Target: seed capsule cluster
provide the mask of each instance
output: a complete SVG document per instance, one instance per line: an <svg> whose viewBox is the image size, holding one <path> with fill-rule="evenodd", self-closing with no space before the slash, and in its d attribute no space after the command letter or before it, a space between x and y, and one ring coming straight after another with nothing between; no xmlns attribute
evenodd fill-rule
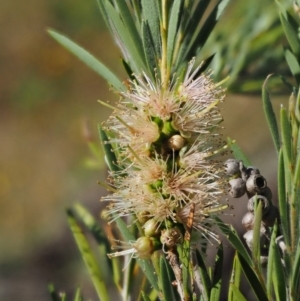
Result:
<svg viewBox="0 0 300 301"><path fill-rule="evenodd" d="M266 264L270 238L270 231L269 227L273 227L276 220L279 220L279 212L278 208L272 204L272 193L270 189L267 185L266 179L261 175L258 168L251 166L245 167L242 161L234 159L228 159L225 163L225 170L227 175L231 177L229 194L234 198L239 198L246 194L248 198L247 208L248 212L244 216L242 220L243 225L247 231L243 237L249 248L252 249L253 243L253 230L255 218L255 204L262 203L262 220L260 230L261 261L262 264Z"/></svg>

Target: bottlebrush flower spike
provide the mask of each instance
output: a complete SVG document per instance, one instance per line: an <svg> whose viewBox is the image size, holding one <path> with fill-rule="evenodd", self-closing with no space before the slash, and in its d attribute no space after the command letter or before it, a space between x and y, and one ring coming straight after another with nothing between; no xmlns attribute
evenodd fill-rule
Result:
<svg viewBox="0 0 300 301"><path fill-rule="evenodd" d="M214 131L222 120L217 104L224 99L224 90L214 83L208 75L201 74L198 78L194 79L195 75L199 70L200 66L192 73L193 60L189 65L185 78L182 83L175 80L170 84L168 88L164 88L159 81L153 82L144 74L130 82L130 86L127 92L122 93L122 98L118 106L103 127L114 134L110 142L118 144L119 165L123 167L122 172L111 172L112 185L116 192L102 199L111 203L108 208L108 212L111 216L111 221L124 216L134 216L142 221L142 225L151 219L156 228L154 232L159 236L165 228L171 228L175 223L186 227L190 205L195 203L195 211L193 228L200 232L204 237L217 239L216 235L209 230L211 222L210 214L223 211L226 206L219 203L222 196L226 194L227 188L227 178L222 164L209 158L223 145L219 138L220 134Z"/></svg>

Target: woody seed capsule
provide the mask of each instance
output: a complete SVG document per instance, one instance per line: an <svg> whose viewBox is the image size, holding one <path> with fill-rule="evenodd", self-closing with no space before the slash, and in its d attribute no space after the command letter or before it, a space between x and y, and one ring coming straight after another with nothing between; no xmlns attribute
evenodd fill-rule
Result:
<svg viewBox="0 0 300 301"><path fill-rule="evenodd" d="M239 161L235 159L228 159L224 164L225 167L225 171L226 175L232 176L236 175L240 175Z"/></svg>
<svg viewBox="0 0 300 301"><path fill-rule="evenodd" d="M229 192L230 194L233 198L237 198L241 197L245 194L246 190L246 184L244 180L240 178L235 178L237 179L231 179L229 182L231 188Z"/></svg>
<svg viewBox="0 0 300 301"><path fill-rule="evenodd" d="M267 183L264 177L258 174L253 174L247 179L246 184L247 191L252 195L262 193L265 189L267 187Z"/></svg>
<svg viewBox="0 0 300 301"><path fill-rule="evenodd" d="M249 230L253 229L254 221L254 214L251 212L247 212L244 216L242 220L242 222L243 226L247 229L245 230Z"/></svg>
<svg viewBox="0 0 300 301"><path fill-rule="evenodd" d="M253 230L250 230L246 232L243 236L244 239L250 250L252 250L253 242ZM264 232L261 229L260 234L260 246L264 246L266 244L267 240L267 239Z"/></svg>
<svg viewBox="0 0 300 301"><path fill-rule="evenodd" d="M263 216L269 212L271 206L267 198L261 195L256 195L252 197L248 200L248 204L247 207L248 211L253 212L254 212L254 208L255 200L257 200L257 202L262 202L262 212Z"/></svg>

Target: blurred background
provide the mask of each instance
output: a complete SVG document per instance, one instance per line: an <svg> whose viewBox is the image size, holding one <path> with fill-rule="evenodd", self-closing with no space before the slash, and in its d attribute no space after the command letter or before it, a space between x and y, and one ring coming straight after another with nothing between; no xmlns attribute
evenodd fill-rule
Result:
<svg viewBox="0 0 300 301"><path fill-rule="evenodd" d="M106 178L106 171L103 164L94 158L86 143L91 139L98 143L97 124L105 120L110 112L97 103L98 98L104 101L118 99L105 82L70 54L47 35L46 29L50 27L65 34L96 56L122 78L127 79L120 63L120 53L105 28L96 1L64 0L16 0L12 1L0 1L0 200L0 300L51 300L46 287L51 282L59 289L71 294L77 286L81 286L84 294L88 298L96 300L90 281L66 221L65 209L78 200L91 210L99 220L101 205L99 199L105 192L96 182ZM260 90L264 80L269 73L274 72L289 75L283 56L282 46L285 42L279 23L274 2L270 0L260 1L254 0L249 3L240 2L230 5L203 52L203 59L213 53L217 53L212 65L217 80L231 74L228 96L223 106L225 135L234 139L267 179L270 187L276 187L276 156L263 114L260 94ZM278 113L281 102L287 106L289 93L275 75L270 84L274 108ZM246 211L246 203L241 200L231 201L235 208L234 215L228 217L236 227L240 227L241 217Z"/></svg>

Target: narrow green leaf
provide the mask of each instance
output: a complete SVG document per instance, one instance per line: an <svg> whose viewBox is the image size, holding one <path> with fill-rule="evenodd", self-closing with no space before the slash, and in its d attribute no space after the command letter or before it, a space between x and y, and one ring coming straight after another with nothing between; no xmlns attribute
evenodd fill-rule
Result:
<svg viewBox="0 0 300 301"><path fill-rule="evenodd" d="M120 171L120 169L117 163L117 159L115 154L113 150L108 137L104 130L102 129L101 125L98 125L98 130L101 142L102 142L102 144L105 155L106 162L110 171Z"/></svg>
<svg viewBox="0 0 300 301"><path fill-rule="evenodd" d="M234 299L232 300L243 301L247 301L247 300L242 294L238 288L237 288L235 284L231 283L230 282L230 286L229 288L232 292Z"/></svg>
<svg viewBox="0 0 300 301"><path fill-rule="evenodd" d="M147 62L149 72L150 71L152 71L152 73L150 74L154 75L155 70L157 67L156 57L157 58L155 51L155 47L152 38L149 26L147 21L143 21L142 23L143 43L144 50Z"/></svg>
<svg viewBox="0 0 300 301"><path fill-rule="evenodd" d="M240 263L237 256L237 252L235 252L235 256L234 257L232 271L231 275L230 284L232 284L237 288L239 288L241 279L241 273L242 271ZM233 291L232 286L229 286L228 297L228 301L236 301L235 296Z"/></svg>
<svg viewBox="0 0 300 301"><path fill-rule="evenodd" d="M193 36L196 31L197 33L197 28L203 16L204 16L208 6L211 2L211 0L203 0L199 1L196 7L191 12L187 11L187 16L188 20L186 21L186 25L180 30L180 34L181 34L183 38L178 55L177 56L176 64L174 68L174 70L179 70L179 66L187 62L187 61L192 58L187 57L186 53L190 44L193 39ZM186 12L186 10L183 11ZM198 17L193 17L196 16Z"/></svg>
<svg viewBox="0 0 300 301"><path fill-rule="evenodd" d="M176 300L174 294L172 287L172 283L173 279L172 280L171 276L168 271L167 263L164 256L161 256L160 259L160 267L161 277L162 289L164 301L172 301Z"/></svg>
<svg viewBox="0 0 300 301"><path fill-rule="evenodd" d="M157 278L155 275L155 272L153 267L148 260L137 259L137 261L150 283L153 288L155 288L155 290L159 291L159 288ZM127 241L135 241L135 238L131 232L129 231L127 226L124 221L120 218L118 218L117 220L116 218L116 223L121 233L123 238Z"/></svg>
<svg viewBox="0 0 300 301"><path fill-rule="evenodd" d="M108 254L110 250L110 246L107 238L100 226L90 212L84 207L80 204L76 203L72 208L78 217L91 233L96 241L98 245L98 249L100 254L100 261L102 272L107 281L108 280L106 275L110 274L111 272L111 260L108 259L107 254ZM116 276L121 276L119 275L114 275L114 277L119 278ZM117 283L119 282L114 282Z"/></svg>
<svg viewBox="0 0 300 301"><path fill-rule="evenodd" d="M294 54L288 49L284 49L286 50L284 52L287 63L291 71L291 72L299 84L300 80L300 66L298 61Z"/></svg>
<svg viewBox="0 0 300 301"><path fill-rule="evenodd" d="M276 296L276 300L287 300L286 291L285 278L282 264L281 259L279 252L278 247L275 241L278 234L277 227L277 221L274 226L273 231L271 238L270 248L269 253L268 268L268 273L267 278L269 282L272 282L274 290ZM271 285L267 283L268 295L270 296L271 291L268 285L270 286ZM271 267L270 269L269 267L270 265Z"/></svg>
<svg viewBox="0 0 300 301"><path fill-rule="evenodd" d="M297 203L299 203L300 195L300 154L297 155L297 161L294 163L296 163L292 186L293 187L292 191L291 202L292 206L297 206Z"/></svg>
<svg viewBox="0 0 300 301"><path fill-rule="evenodd" d="M208 5L212 2L209 0L200 0L192 12L193 13L188 13L189 15L188 14L189 19L184 30L187 34L191 34L195 33L198 26L201 20L207 11Z"/></svg>
<svg viewBox="0 0 300 301"><path fill-rule="evenodd" d="M98 5L103 18L105 22L107 27L110 31L110 32L113 37L113 32L111 27L110 25L109 18L105 5L105 0L97 0Z"/></svg>
<svg viewBox="0 0 300 301"><path fill-rule="evenodd" d="M144 291L141 292L141 293L144 300L145 301L151 301L151 299L146 295Z"/></svg>
<svg viewBox="0 0 300 301"><path fill-rule="evenodd" d="M290 92L291 93L293 93L294 89L293 85L285 78L287 77L281 76L280 75L280 79L281 79L283 83Z"/></svg>
<svg viewBox="0 0 300 301"><path fill-rule="evenodd" d="M292 50L294 54L298 56L300 53L300 45L298 36L297 31L293 28L292 23L290 19L292 18L288 12L286 12L286 16L285 16L281 13L279 14L280 16L281 23L286 36Z"/></svg>
<svg viewBox="0 0 300 301"><path fill-rule="evenodd" d="M131 68L127 62L123 59L122 58L122 63L127 74L130 79L130 80L134 80L135 78L134 74Z"/></svg>
<svg viewBox="0 0 300 301"><path fill-rule="evenodd" d="M300 279L300 245L298 241L297 249L295 254L293 267L292 269L291 286L292 296L294 296L295 300L299 299L299 295Z"/></svg>
<svg viewBox="0 0 300 301"><path fill-rule="evenodd" d="M276 245L276 241L275 243L277 233L274 231L274 227L273 229L270 242L268 257L267 271L266 280L266 288L268 297L271 301L272 297L273 287L273 282L272 275L274 272L274 267L273 269L274 263L274 252Z"/></svg>
<svg viewBox="0 0 300 301"><path fill-rule="evenodd" d="M201 27L199 32L197 34L196 32L196 37L190 44L187 52L186 53L185 60L190 60L193 56L197 56L197 55L199 51L204 45L211 33L216 24L230 0L219 0L218 4L217 4L207 18L204 23Z"/></svg>
<svg viewBox="0 0 300 301"><path fill-rule="evenodd" d="M51 298L52 301L60 301L60 299L57 293L53 284L49 284L48 286L48 290L50 294Z"/></svg>
<svg viewBox="0 0 300 301"><path fill-rule="evenodd" d="M253 236L252 253L254 265L256 269L257 273L262 271L261 270L260 257L261 253L260 251L262 246L260 244L260 233L262 217L262 202L258 202L256 199L255 204L256 202L255 214L255 218L253 230Z"/></svg>
<svg viewBox="0 0 300 301"><path fill-rule="evenodd" d="M218 301L220 300L221 292L222 281L223 261L224 254L223 251L223 246L221 243L218 248L217 255L216 255L214 271L212 280L212 284L210 296L210 301Z"/></svg>
<svg viewBox="0 0 300 301"><path fill-rule="evenodd" d="M85 207L78 203L76 203L72 208L77 215L78 217L92 234L98 244L107 244L108 242L107 238L100 226L97 222L94 217Z"/></svg>
<svg viewBox="0 0 300 301"><path fill-rule="evenodd" d="M289 222L290 220L288 214L288 210L289 212L288 206L285 183L285 172L284 161L283 152L281 148L278 157L278 202L281 220L281 227L283 231L284 236L286 240L287 245L290 246L290 233L289 228L290 230Z"/></svg>
<svg viewBox="0 0 300 301"><path fill-rule="evenodd" d="M250 264L246 261L242 255L238 253L238 258L240 262L244 273L248 281L252 288L254 293L259 301L268 301L268 300L265 289L255 273L252 268Z"/></svg>
<svg viewBox="0 0 300 301"><path fill-rule="evenodd" d="M215 53L214 53L202 62L201 61L201 66L198 71L194 76L194 79L198 78L201 74L202 73L207 69L209 65L212 61L215 56Z"/></svg>
<svg viewBox="0 0 300 301"><path fill-rule="evenodd" d="M227 143L231 150L232 150L234 157L238 160L242 160L245 166L251 166L251 162L250 161L238 146L235 142L228 137L227 139Z"/></svg>
<svg viewBox="0 0 300 301"><path fill-rule="evenodd" d="M68 222L76 242L84 261L91 278L96 291L98 296L101 301L109 301L109 296L107 291L107 287L103 280L104 278L100 269L97 261L94 255L86 238L76 220L71 210L69 208L67 211Z"/></svg>
<svg viewBox="0 0 300 301"><path fill-rule="evenodd" d="M48 30L48 33L58 42L77 57L89 67L102 77L117 90L124 90L124 87L121 81L103 64L99 61L93 56L85 50L66 37L52 30Z"/></svg>
<svg viewBox="0 0 300 301"><path fill-rule="evenodd" d="M145 61L145 57L144 59L142 55L143 53L143 49L141 37L134 22L133 16L132 15L127 5L127 2L123 0L114 0L118 7L120 9L118 10L121 16L121 18L129 33L131 37L132 41L134 41L135 45L137 49L141 54L143 61Z"/></svg>
<svg viewBox="0 0 300 301"><path fill-rule="evenodd" d="M74 299L74 301L83 301L83 297L82 297L80 288L77 288Z"/></svg>
<svg viewBox="0 0 300 301"><path fill-rule="evenodd" d="M196 257L199 268L200 273L203 287L203 290L204 300L209 300L210 297L211 283L209 275L204 261L198 249L196 249Z"/></svg>
<svg viewBox="0 0 300 301"><path fill-rule="evenodd" d="M281 134L283 145L283 152L287 159L288 166L286 166L290 171L291 173L292 169L292 147L291 143L292 143L291 129L289 121L287 114L286 109L282 107L280 111L280 118L281 130Z"/></svg>
<svg viewBox="0 0 300 301"><path fill-rule="evenodd" d="M179 244L177 245L177 249L179 256L179 257L181 264L182 273L183 285L184 294L187 298L187 296L191 296L190 287L190 241L186 239L185 238L183 244Z"/></svg>
<svg viewBox="0 0 300 301"><path fill-rule="evenodd" d="M215 217L215 219L219 228L226 237L231 244L236 250L242 256L249 266L253 265L252 264L251 258L248 252L244 246L235 230L234 230L232 226L229 226L222 221L217 217Z"/></svg>
<svg viewBox="0 0 300 301"><path fill-rule="evenodd" d="M142 0L141 2L144 19L144 20L148 22L153 42L156 52L158 58L162 57L161 56L161 44L160 29L160 25L159 20L160 20L158 7L159 3L160 2L156 1Z"/></svg>
<svg viewBox="0 0 300 301"><path fill-rule="evenodd" d="M268 76L262 88L262 96L263 108L271 134L277 152L279 152L280 148L280 141L278 127L275 115L268 91L266 87L267 82L269 77Z"/></svg>
<svg viewBox="0 0 300 301"><path fill-rule="evenodd" d="M106 8L110 18L115 36L119 39L122 44L122 49L125 56L130 56L130 62L133 62L134 71L139 74L142 71L147 71L146 64L143 49L141 52L138 45L136 45L124 23L111 3L107 1L106 4Z"/></svg>
<svg viewBox="0 0 300 301"><path fill-rule="evenodd" d="M179 21L181 13L182 5L182 0L174 0L173 3L169 20L168 32L167 43L167 60L169 68L171 67L174 49L175 42L178 28Z"/></svg>
<svg viewBox="0 0 300 301"><path fill-rule="evenodd" d="M116 221L117 226L119 230L120 231L123 238L127 241L135 241L135 237L134 236L128 229L127 225L121 218L117 218Z"/></svg>

